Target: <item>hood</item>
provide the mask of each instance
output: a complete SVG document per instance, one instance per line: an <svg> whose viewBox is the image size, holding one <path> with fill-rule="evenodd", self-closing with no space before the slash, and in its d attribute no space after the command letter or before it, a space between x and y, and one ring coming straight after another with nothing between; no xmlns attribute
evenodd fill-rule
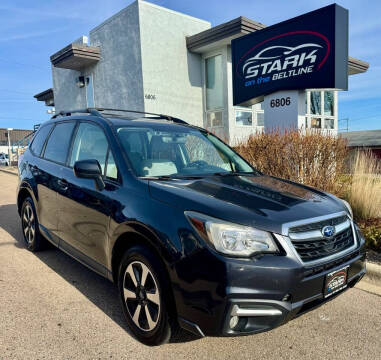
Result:
<svg viewBox="0 0 381 360"><path fill-rule="evenodd" d="M333 196L303 185L265 175L256 176L215 176L194 180L150 181L150 192L152 197L158 200L180 208L184 211L189 210L198 211L224 220L257 227L266 230L280 233L282 224L314 217L326 215L346 210L341 201Z"/></svg>

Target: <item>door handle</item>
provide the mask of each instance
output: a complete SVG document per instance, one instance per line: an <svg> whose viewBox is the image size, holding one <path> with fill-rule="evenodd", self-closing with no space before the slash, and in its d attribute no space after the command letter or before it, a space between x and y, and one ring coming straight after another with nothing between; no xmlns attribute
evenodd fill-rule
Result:
<svg viewBox="0 0 381 360"><path fill-rule="evenodd" d="M66 191L67 190L69 186L68 182L64 179L59 179L57 182L60 188L64 191Z"/></svg>
<svg viewBox="0 0 381 360"><path fill-rule="evenodd" d="M30 171L35 175L39 175L40 173L40 172L39 168L35 165L33 165L29 164Z"/></svg>

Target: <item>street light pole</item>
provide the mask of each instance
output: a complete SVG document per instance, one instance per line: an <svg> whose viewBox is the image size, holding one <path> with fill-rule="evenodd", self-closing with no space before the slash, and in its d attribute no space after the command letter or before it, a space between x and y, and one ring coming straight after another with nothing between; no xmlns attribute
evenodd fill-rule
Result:
<svg viewBox="0 0 381 360"><path fill-rule="evenodd" d="M11 141L10 136L11 132L13 129L14 128L9 128L7 129L8 133L8 137L7 135L8 139L8 166L11 166Z"/></svg>

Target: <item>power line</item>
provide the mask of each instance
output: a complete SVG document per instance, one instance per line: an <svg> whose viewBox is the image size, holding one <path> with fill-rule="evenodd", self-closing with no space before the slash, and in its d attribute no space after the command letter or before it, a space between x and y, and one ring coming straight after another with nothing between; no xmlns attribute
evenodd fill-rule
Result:
<svg viewBox="0 0 381 360"><path fill-rule="evenodd" d="M40 71L43 71L45 74L47 71L47 70L34 65L30 64L23 63L15 60L12 60L4 58L0 58L0 62L1 61L17 65L25 67L32 67Z"/></svg>
<svg viewBox="0 0 381 360"><path fill-rule="evenodd" d="M7 89L0 89L0 92L10 92L18 94L28 95L30 96L33 94L30 92L22 91Z"/></svg>
<svg viewBox="0 0 381 360"><path fill-rule="evenodd" d="M21 97L19 98L0 98L0 102L4 103L5 102L10 102L8 103L17 102L33 102L34 104L35 100L34 100L30 98L31 99L28 99Z"/></svg>
<svg viewBox="0 0 381 360"><path fill-rule="evenodd" d="M32 121L36 121L36 119L26 118L16 117L12 117L6 116L4 117L0 115L0 121L3 120L21 120Z"/></svg>
<svg viewBox="0 0 381 360"><path fill-rule="evenodd" d="M353 121L355 121L364 120L377 117L380 117L381 120L381 114L377 114L379 115L366 116L358 118L353 118L355 119L350 118L351 123Z"/></svg>

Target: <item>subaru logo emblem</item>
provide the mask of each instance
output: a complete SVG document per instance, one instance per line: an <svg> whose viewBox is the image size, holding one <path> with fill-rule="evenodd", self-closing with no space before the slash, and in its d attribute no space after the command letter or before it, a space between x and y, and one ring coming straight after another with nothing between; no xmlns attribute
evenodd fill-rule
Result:
<svg viewBox="0 0 381 360"><path fill-rule="evenodd" d="M327 238L328 238L332 237L335 233L335 228L336 227L328 225L330 226L327 226L323 227L321 231L323 236Z"/></svg>

